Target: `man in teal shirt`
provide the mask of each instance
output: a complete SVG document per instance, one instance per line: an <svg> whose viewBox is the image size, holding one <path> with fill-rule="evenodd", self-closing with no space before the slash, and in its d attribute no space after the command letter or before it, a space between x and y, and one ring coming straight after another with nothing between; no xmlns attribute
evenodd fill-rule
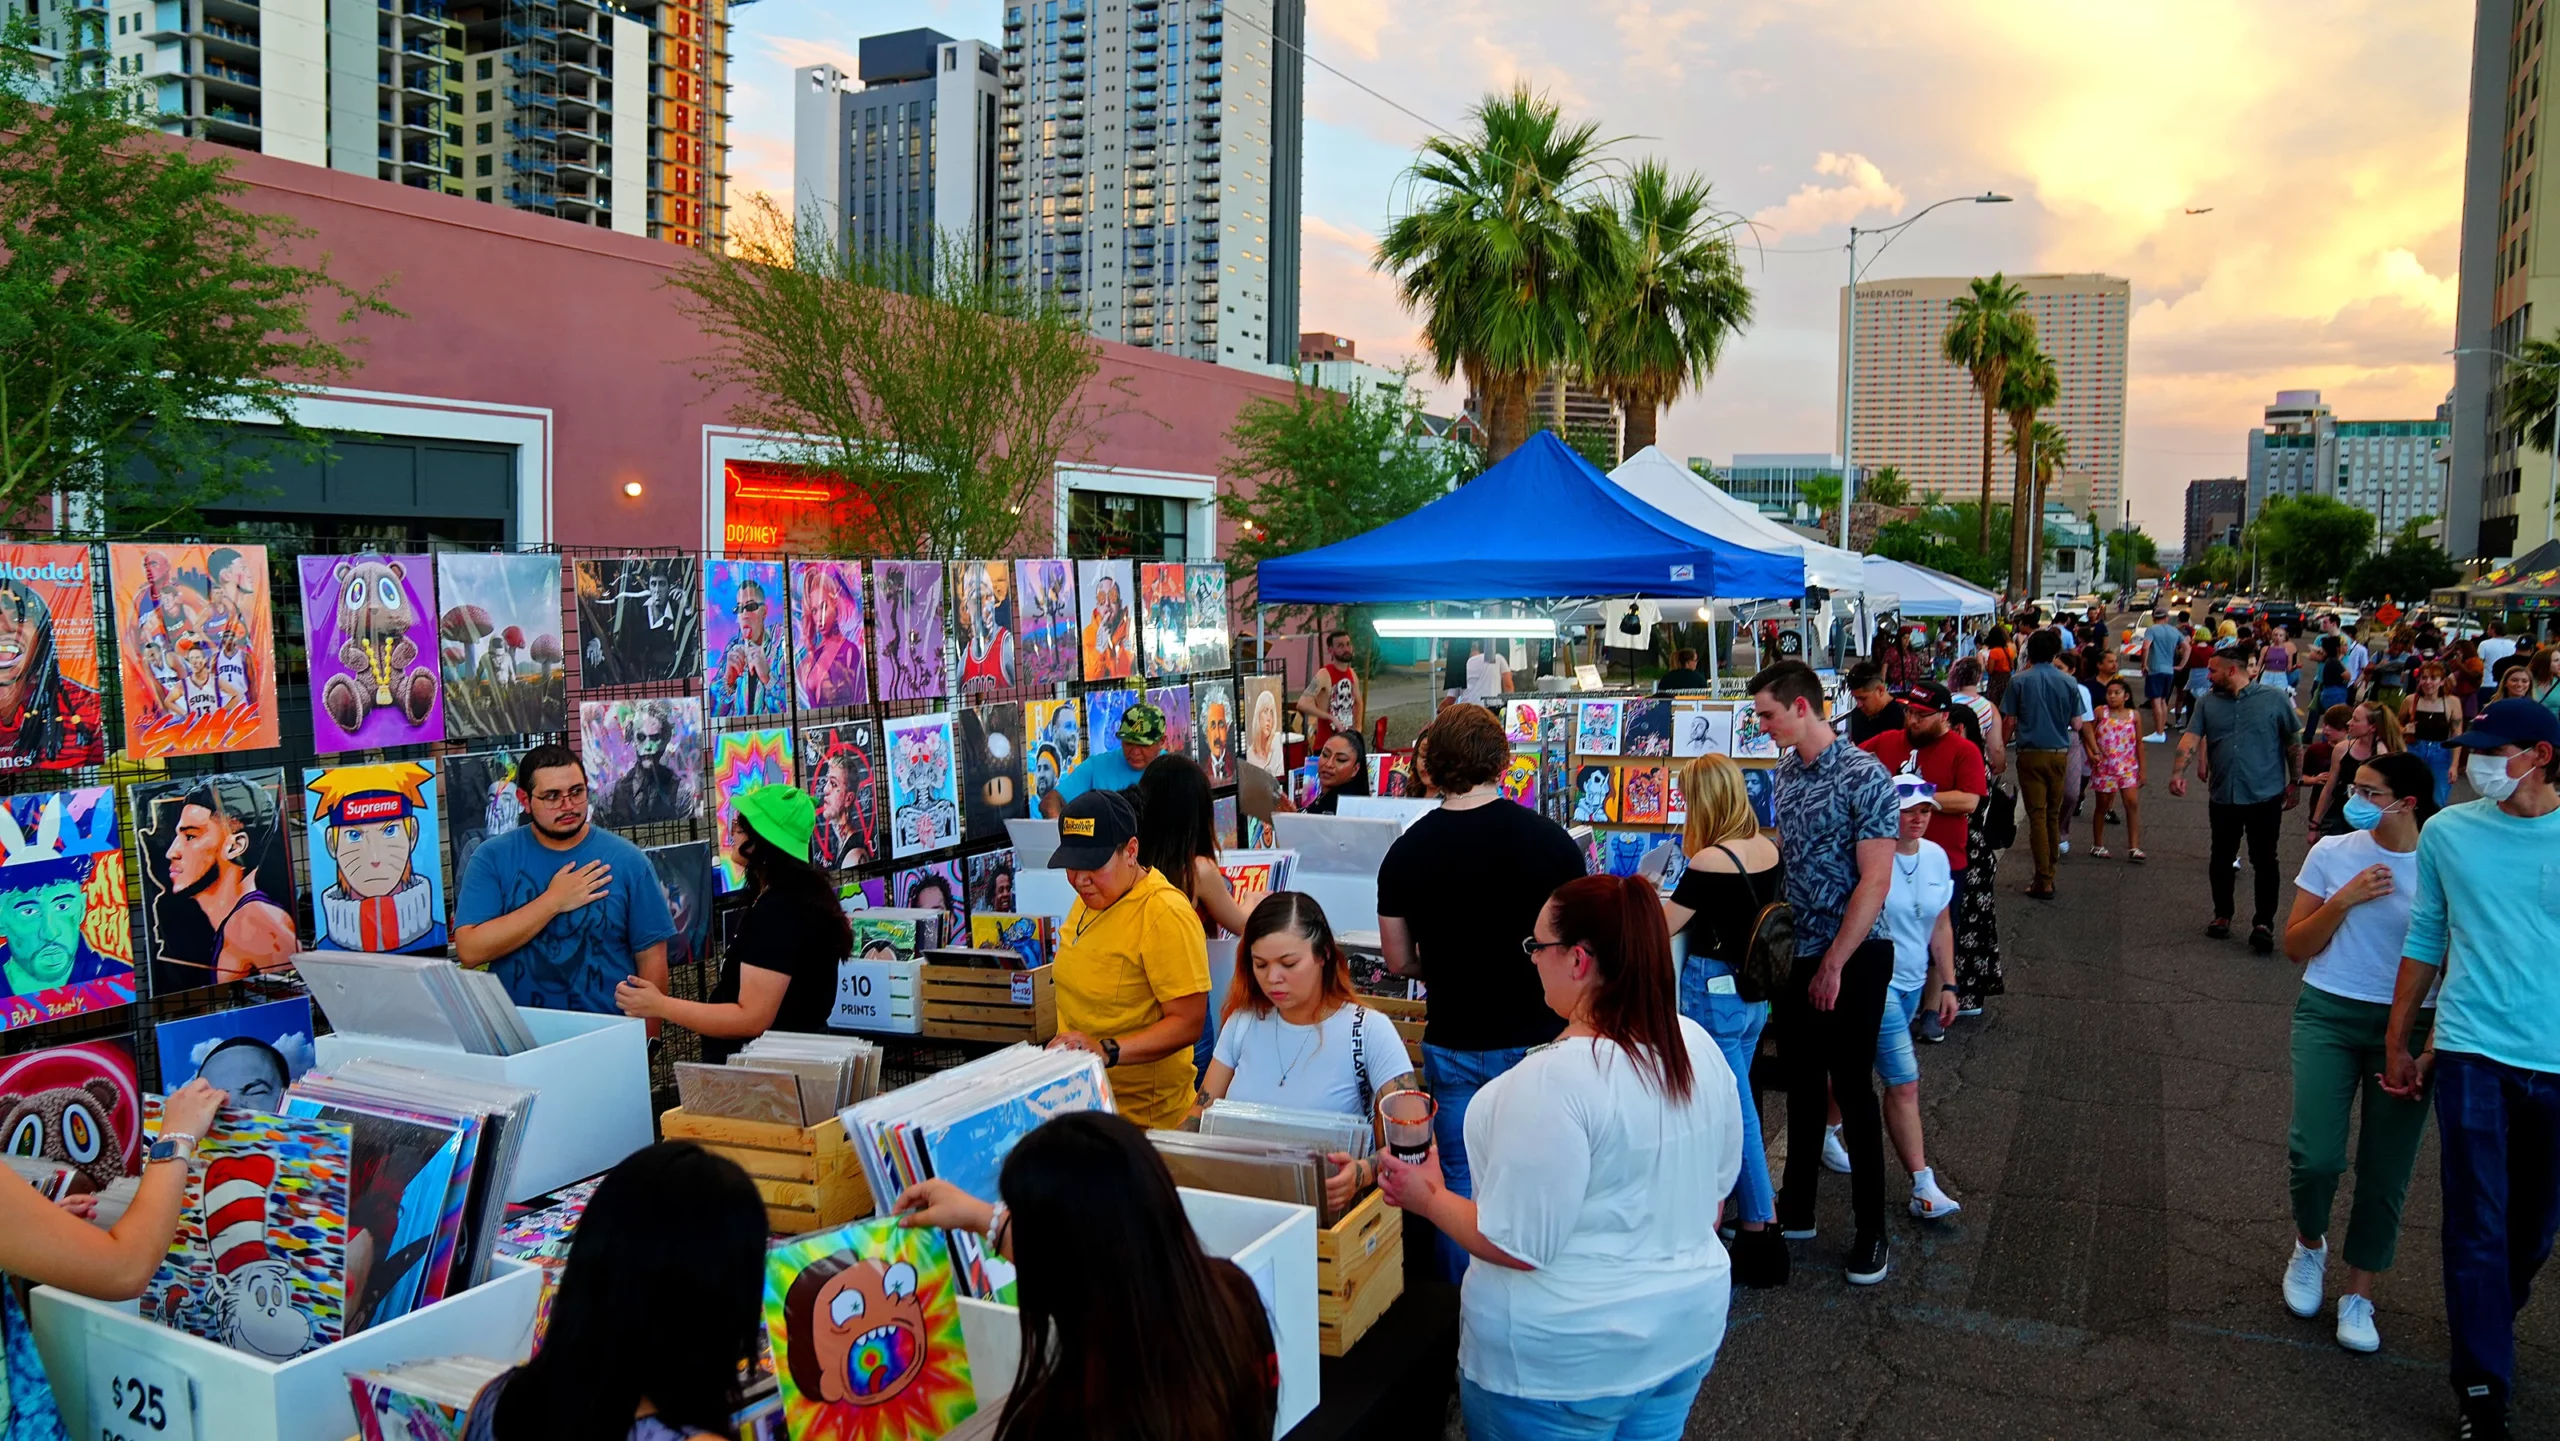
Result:
<svg viewBox="0 0 2560 1441"><path fill-rule="evenodd" d="M2386 1038L2384 1089L2398 1096L2420 1096L2432 1068L2442 1149L2443 1253L2451 1372L2466 1436L2505 1438L2515 1359L2514 1320L2551 1248L2560 1212L2560 838L2560 720L2531 699L2495 701L2451 744L2470 753L2465 775L2482 798L2438 812L2420 834L2415 895ZM2407 1042L2422 999L2441 974L2432 1050L2412 1057Z"/></svg>
<svg viewBox="0 0 2560 1441"><path fill-rule="evenodd" d="M1040 802L1043 814L1054 818L1062 814L1066 803L1091 790L1118 791L1135 787L1147 766L1165 751L1167 721L1161 708L1143 701L1131 704L1122 716L1115 736L1119 743L1117 750L1099 749L1064 774Z"/></svg>

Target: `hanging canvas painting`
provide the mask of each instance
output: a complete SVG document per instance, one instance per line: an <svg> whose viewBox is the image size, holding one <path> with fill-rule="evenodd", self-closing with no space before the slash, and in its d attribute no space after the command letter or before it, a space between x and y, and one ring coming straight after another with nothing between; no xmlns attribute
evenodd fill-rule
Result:
<svg viewBox="0 0 2560 1441"><path fill-rule="evenodd" d="M0 1058L0 1152L54 1162L78 1173L74 1190L97 1192L118 1178L139 1172L143 1147L143 1102L132 1041L120 1038L49 1047Z"/></svg>
<svg viewBox="0 0 2560 1441"><path fill-rule="evenodd" d="M1230 638L1226 572L1224 563L1192 563L1186 567L1189 669L1193 671L1224 671L1230 667Z"/></svg>
<svg viewBox="0 0 2560 1441"><path fill-rule="evenodd" d="M1661 698L1642 698L1623 702L1620 754L1649 758L1670 756L1672 750L1670 719L1670 702Z"/></svg>
<svg viewBox="0 0 2560 1441"><path fill-rule="evenodd" d="M1077 590L1084 607L1080 643L1083 679L1091 683L1131 678L1137 671L1132 562L1124 558L1077 561Z"/></svg>
<svg viewBox="0 0 2560 1441"><path fill-rule="evenodd" d="M444 737L437 608L430 557L415 554L389 555L368 551L352 555L304 555L298 561L315 751L322 754L436 742Z"/></svg>
<svg viewBox="0 0 2560 1441"><path fill-rule="evenodd" d="M1036 700L1024 704L1027 796L1027 814L1038 814L1041 798L1056 788L1059 778L1085 758L1080 702L1072 697L1062 700Z"/></svg>
<svg viewBox="0 0 2560 1441"><path fill-rule="evenodd" d="M1285 758L1286 723L1281 678L1273 675L1247 676L1243 682L1243 763L1274 777L1286 769Z"/></svg>
<svg viewBox="0 0 2560 1441"><path fill-rule="evenodd" d="M1232 681L1222 680L1197 682L1193 689L1194 755L1208 775L1213 786L1226 784L1234 779L1235 708Z"/></svg>
<svg viewBox="0 0 2560 1441"><path fill-rule="evenodd" d="M937 1441L977 1410L957 1300L957 1288L947 1242L939 1230L903 1228L894 1218L878 1217L780 1243L767 1252L763 1317L792 1441Z"/></svg>
<svg viewBox="0 0 2560 1441"><path fill-rule="evenodd" d="M924 699L945 695L944 565L939 562L876 561L872 564L879 698L885 701Z"/></svg>
<svg viewBox="0 0 2560 1441"><path fill-rule="evenodd" d="M1712 754L1730 754L1735 710L1732 704L1703 701L1674 701L1671 708L1672 756L1683 759Z"/></svg>
<svg viewBox="0 0 2560 1441"><path fill-rule="evenodd" d="M812 863L829 870L867 865L881 857L884 815L884 762L878 725L864 718L807 729L801 735L799 754L805 786L817 808L817 825L812 844Z"/></svg>
<svg viewBox="0 0 2560 1441"><path fill-rule="evenodd" d="M794 681L802 708L817 709L865 705L870 701L871 680L864 642L861 563L854 560L794 560L789 567L792 613Z"/></svg>
<svg viewBox="0 0 2560 1441"><path fill-rule="evenodd" d="M0 544L0 772L65 769L99 764L105 755L97 625L92 588L92 551L85 545Z"/></svg>
<svg viewBox="0 0 2560 1441"><path fill-rule="evenodd" d="M310 769L304 773L303 816L310 842L308 857L315 912L315 948L375 952L440 951L447 943L436 767L428 760Z"/></svg>
<svg viewBox="0 0 2560 1441"><path fill-rule="evenodd" d="M582 665L581 683L586 689L682 680L697 662L701 634L699 562L694 557L629 555L619 558L578 560L575 570Z"/></svg>
<svg viewBox="0 0 2560 1441"><path fill-rule="evenodd" d="M794 778L791 731L781 728L719 732L714 736L711 769L718 852L715 858L720 893L727 894L745 887L745 874L727 854L738 840L738 822L735 809L736 798L748 790L764 784L791 785Z"/></svg>
<svg viewBox="0 0 2560 1441"><path fill-rule="evenodd" d="M1505 701L1503 712L1507 741L1514 746L1533 746L1539 743L1541 702L1522 698Z"/></svg>
<svg viewBox="0 0 2560 1441"><path fill-rule="evenodd" d="M1659 763L1620 767L1617 821L1629 825L1658 825L1667 822L1669 809L1668 793L1670 784L1667 767Z"/></svg>
<svg viewBox="0 0 2560 1441"><path fill-rule="evenodd" d="M691 696L583 702L580 707L582 753L594 819L610 829L691 819L700 814L705 754L701 702Z"/></svg>
<svg viewBox="0 0 2560 1441"><path fill-rule="evenodd" d="M1018 654L1019 679L1024 683L1043 685L1075 681L1079 674L1079 617L1074 567L1062 557L1016 560L1014 592L1019 641Z"/></svg>
<svg viewBox="0 0 2560 1441"><path fill-rule="evenodd" d="M887 722L886 751L889 769L889 811L892 854L901 858L953 845L961 839L962 823L952 717L947 711L927 715L897 718Z"/></svg>
<svg viewBox="0 0 2560 1441"><path fill-rule="evenodd" d="M1756 818L1763 827L1772 828L1776 826L1776 790L1774 769L1764 768L1746 768L1744 776L1747 794Z"/></svg>
<svg viewBox="0 0 2560 1441"><path fill-rule="evenodd" d="M225 1108L199 1143L176 1236L140 1299L143 1316L271 1362L282 1362L344 1336L352 1131L345 1123ZM146 1134L157 1137L160 1119L157 1097L150 1099L145 1120Z"/></svg>
<svg viewBox="0 0 2560 1441"><path fill-rule="evenodd" d="M1514 752L1498 781L1502 795L1532 810L1539 809L1539 757L1535 751Z"/></svg>
<svg viewBox="0 0 2560 1441"><path fill-rule="evenodd" d="M132 1002L136 995L128 886L114 793L106 787L59 792L30 792L8 797L0 812L0 1031L27 1026Z"/></svg>
<svg viewBox="0 0 2560 1441"><path fill-rule="evenodd" d="M1577 706L1574 752L1579 755L1616 756L1621 750L1622 703L1615 701L1584 701Z"/></svg>
<svg viewBox="0 0 2560 1441"><path fill-rule="evenodd" d="M967 840L1001 840L1007 836L1005 821L1028 815L1025 803L1023 709L1019 703L1008 702L982 707L971 707L960 712L957 737L965 802L964 833Z"/></svg>
<svg viewBox="0 0 2560 1441"><path fill-rule="evenodd" d="M1141 700L1141 693L1133 689L1088 690L1083 698L1085 707L1084 728L1087 755L1119 747L1118 731L1120 720L1129 707Z"/></svg>
<svg viewBox="0 0 2560 1441"><path fill-rule="evenodd" d="M487 839L515 828L522 820L523 808L514 779L521 752L501 750L448 757L441 764L442 791L451 835L454 877L467 875L471 857Z"/></svg>
<svg viewBox="0 0 2560 1441"><path fill-rule="evenodd" d="M1158 679L1182 673L1190 669L1190 637L1189 604L1184 565L1169 563L1145 563L1137 568L1144 606L1143 629L1147 676Z"/></svg>
<svg viewBox="0 0 2560 1441"><path fill-rule="evenodd" d="M214 754L274 748L280 744L268 556L264 546L117 544L108 546L113 606L120 659L126 745L138 758Z"/></svg>
<svg viewBox="0 0 2560 1441"><path fill-rule="evenodd" d="M165 995L271 971L288 970L299 945L295 913L296 889L285 840L288 809L283 771L273 770L186 776L138 783L130 791L141 862L151 994Z"/></svg>
<svg viewBox="0 0 2560 1441"><path fill-rule="evenodd" d="M667 964L672 968L699 963L709 958L708 935L714 895L711 849L709 842L684 842L645 849L666 898L675 933L667 943Z"/></svg>
<svg viewBox="0 0 2560 1441"><path fill-rule="evenodd" d="M787 628L783 622L785 574L782 562L726 559L711 561L706 575L703 629L705 662L704 697L709 717L738 718L783 713L790 705Z"/></svg>
<svg viewBox="0 0 2560 1441"><path fill-rule="evenodd" d="M1169 686L1148 688L1145 699L1159 708L1165 715L1164 749L1175 754L1187 754L1190 748L1192 731L1191 692L1189 685L1179 683Z"/></svg>
<svg viewBox="0 0 2560 1441"><path fill-rule="evenodd" d="M557 555L443 552L435 557L436 603L443 608L439 624L445 733L448 739L482 739L564 731L567 726L567 677L561 613L561 561Z"/></svg>
<svg viewBox="0 0 2560 1441"><path fill-rule="evenodd" d="M973 697L1014 686L1020 681L1011 564L1005 561L972 561L961 564L958 591L958 616L961 629L960 694Z"/></svg>
<svg viewBox="0 0 2560 1441"><path fill-rule="evenodd" d="M1570 819L1571 824L1605 824L1615 821L1615 770L1611 767L1594 765L1581 767L1574 772Z"/></svg>

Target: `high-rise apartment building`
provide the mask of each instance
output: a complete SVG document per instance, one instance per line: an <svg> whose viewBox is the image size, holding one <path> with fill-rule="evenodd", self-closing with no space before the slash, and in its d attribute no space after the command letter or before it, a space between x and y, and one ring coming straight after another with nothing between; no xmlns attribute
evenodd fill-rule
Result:
<svg viewBox="0 0 2560 1441"><path fill-rule="evenodd" d="M1861 475L1894 464L1918 493L1960 500L1979 495L1982 459L1982 407L1966 371L1943 360L1940 345L1955 300L1969 291L1968 277L1860 281L1857 296L1853 403L1850 407L1852 455ZM2060 401L2040 417L2059 426L2070 439L2069 466L2091 474L2095 505L2114 523L2122 514L2130 281L2098 274L2026 274L2005 277L2027 293L2026 310L2036 318L2038 344L2055 362L2060 378ZM1994 424L1994 503L2004 500L2015 469L2005 449L2006 419ZM1852 388L1845 347L1839 389ZM1849 296L1841 292L1842 334L1846 335Z"/></svg>
<svg viewBox="0 0 2560 1441"><path fill-rule="evenodd" d="M1096 336L1198 359L1244 366L1288 365L1296 359L1304 81L1302 57L1305 0L1025 0L1004 11L997 265L1004 277L1051 292L1083 313Z"/></svg>
<svg viewBox="0 0 2560 1441"><path fill-rule="evenodd" d="M2240 477L2191 480L2186 488L2182 554L2189 562L2201 556L2210 546L2228 543L2236 529L2248 515L2248 482Z"/></svg>
<svg viewBox="0 0 2560 1441"><path fill-rule="evenodd" d="M900 251L918 263L984 264L993 250L1000 85L997 51L990 45L920 29L861 39L858 89L833 65L795 70L795 219L829 226L849 253L877 256Z"/></svg>
<svg viewBox="0 0 2560 1441"><path fill-rule="evenodd" d="M2546 34L2551 0L2476 0L2456 321L2457 355L2445 532L2447 553L2459 558L2512 559L2553 536L2553 459L2502 421L2505 363L2496 352L2513 353L2527 340L2560 338L2560 248L2537 222L2537 205L2548 196L2553 154L2539 139L2555 127L2539 100L2553 74L2552 37Z"/></svg>
<svg viewBox="0 0 2560 1441"><path fill-rule="evenodd" d="M2378 539L2387 540L2408 522L2434 516L2442 502L2437 464L2452 431L2448 413L2426 420L2341 421L2315 390L2282 391L2264 411L2266 424L2249 432L2248 517L2254 517L2270 498L2323 495L2375 515Z"/></svg>
<svg viewBox="0 0 2560 1441"><path fill-rule="evenodd" d="M691 246L717 244L726 231L727 0L200 0L106 0L112 69L143 89L163 131Z"/></svg>

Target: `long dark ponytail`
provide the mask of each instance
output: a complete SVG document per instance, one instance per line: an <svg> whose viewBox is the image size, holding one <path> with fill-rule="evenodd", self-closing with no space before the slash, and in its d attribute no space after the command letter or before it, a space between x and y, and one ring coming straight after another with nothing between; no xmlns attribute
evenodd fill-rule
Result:
<svg viewBox="0 0 2560 1441"><path fill-rule="evenodd" d="M1693 1073L1685 1040L1681 1034L1667 924L1653 883L1645 878L1592 875L1566 882L1550 896L1559 940L1580 944L1593 958L1600 980L1592 999L1591 1027L1628 1052L1666 1098L1686 1102L1693 1089Z"/></svg>

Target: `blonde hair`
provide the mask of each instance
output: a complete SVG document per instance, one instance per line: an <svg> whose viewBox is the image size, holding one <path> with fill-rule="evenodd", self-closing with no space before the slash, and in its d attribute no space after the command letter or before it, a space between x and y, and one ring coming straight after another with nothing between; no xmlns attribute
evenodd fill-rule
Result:
<svg viewBox="0 0 2560 1441"><path fill-rule="evenodd" d="M1687 815L1684 833L1684 849L1692 854L1718 843L1751 838L1759 834L1759 822L1750 802L1743 768L1729 756L1712 754L1695 757L1680 769L1679 779Z"/></svg>

